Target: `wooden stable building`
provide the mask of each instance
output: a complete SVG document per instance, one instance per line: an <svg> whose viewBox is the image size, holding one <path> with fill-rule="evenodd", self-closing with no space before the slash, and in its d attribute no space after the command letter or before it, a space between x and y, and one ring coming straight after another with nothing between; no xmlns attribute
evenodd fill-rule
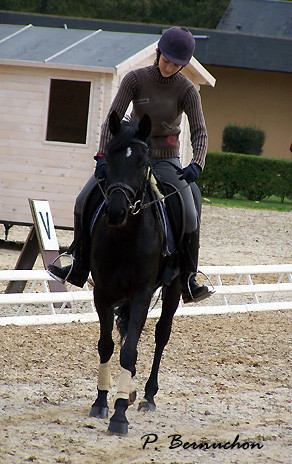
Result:
<svg viewBox="0 0 292 464"><path fill-rule="evenodd" d="M28 198L49 200L55 226L62 228L73 228L73 213L75 198L93 172L95 163L93 157L97 148L101 125L122 78L128 71L153 63L159 35L70 29L12 25L0 25L0 122L0 222L4 224L32 224ZM215 85L215 78L193 58L183 72L197 85ZM188 138L188 125L184 119L182 127L181 142L184 165L191 158L191 152Z"/></svg>

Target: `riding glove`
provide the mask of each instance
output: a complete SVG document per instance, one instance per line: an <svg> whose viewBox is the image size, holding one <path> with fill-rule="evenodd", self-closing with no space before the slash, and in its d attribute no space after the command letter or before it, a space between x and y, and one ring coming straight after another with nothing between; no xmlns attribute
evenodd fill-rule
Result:
<svg viewBox="0 0 292 464"><path fill-rule="evenodd" d="M199 178L200 172L201 174L202 168L196 163L190 163L189 165L181 170L178 170L177 172L178 174L182 174L179 178L179 180L186 180L187 183L191 183L195 181Z"/></svg>
<svg viewBox="0 0 292 464"><path fill-rule="evenodd" d="M106 178L107 172L106 161L104 155L100 154L98 154L94 156L94 159L97 161L94 174L97 179L97 177L100 179Z"/></svg>

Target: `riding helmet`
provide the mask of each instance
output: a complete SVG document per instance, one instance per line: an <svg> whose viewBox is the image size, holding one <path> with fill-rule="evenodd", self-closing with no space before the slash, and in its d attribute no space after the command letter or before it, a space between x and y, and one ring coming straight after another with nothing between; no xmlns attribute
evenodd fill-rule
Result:
<svg viewBox="0 0 292 464"><path fill-rule="evenodd" d="M172 27L163 33L161 38L158 43L158 47L163 56L168 60L178 65L184 66L188 64L190 60L193 55L195 47L195 40L193 36L189 30L185 27Z"/></svg>

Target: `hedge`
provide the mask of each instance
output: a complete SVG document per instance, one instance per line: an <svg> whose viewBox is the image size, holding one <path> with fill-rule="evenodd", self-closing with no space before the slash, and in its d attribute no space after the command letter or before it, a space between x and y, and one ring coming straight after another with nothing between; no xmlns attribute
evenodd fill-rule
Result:
<svg viewBox="0 0 292 464"><path fill-rule="evenodd" d="M205 167L199 178L198 183L202 194L224 198L232 198L237 194L244 198L251 200L258 201L273 195L280 197L282 202L286 199L292 199L292 161L287 160L231 153L216 152L208 152Z"/></svg>

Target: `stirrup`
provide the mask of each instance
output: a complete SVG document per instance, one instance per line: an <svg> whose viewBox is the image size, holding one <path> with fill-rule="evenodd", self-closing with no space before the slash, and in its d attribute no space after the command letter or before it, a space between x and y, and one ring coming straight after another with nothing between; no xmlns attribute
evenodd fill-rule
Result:
<svg viewBox="0 0 292 464"><path fill-rule="evenodd" d="M74 258L72 254L68 254L67 250L66 252L63 253L57 256L50 264L53 265L57 260L63 256L67 256L71 258L72 262L68 273L66 277L63 279L56 275L48 269L47 270L48 274L56 280L62 283L63 285L67 281L73 269L74 263Z"/></svg>
<svg viewBox="0 0 292 464"><path fill-rule="evenodd" d="M189 274L188 278L187 279L187 288L189 295L190 295L193 302L198 302L211 296L215 293L215 289L213 284L209 277L204 273L203 272L198 270L196 274L195 272ZM207 286L208 292L204 294L199 297L195 298L192 293L190 285L190 280L192 276L195 276L196 278L197 273L204 275L212 287L212 289L210 289Z"/></svg>
<svg viewBox="0 0 292 464"><path fill-rule="evenodd" d="M199 270L197 270L197 273L199 273L203 275L208 281L211 286L212 286L212 290L210 290L211 295L212 294L216 293L216 291L212 282L210 278L203 272Z"/></svg>

